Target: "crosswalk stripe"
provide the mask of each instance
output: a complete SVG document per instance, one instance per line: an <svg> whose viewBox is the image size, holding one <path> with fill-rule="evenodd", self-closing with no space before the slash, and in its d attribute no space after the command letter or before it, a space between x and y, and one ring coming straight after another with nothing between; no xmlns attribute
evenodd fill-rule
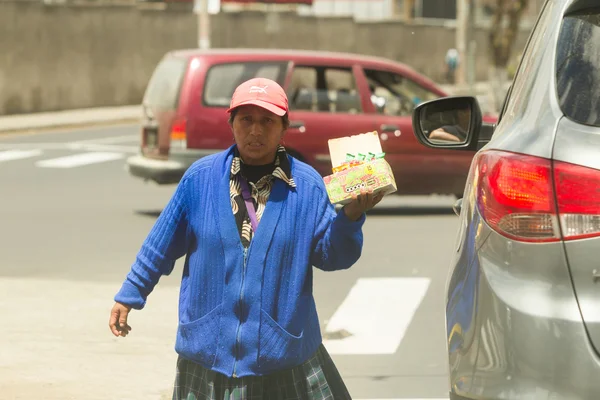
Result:
<svg viewBox="0 0 600 400"><path fill-rule="evenodd" d="M45 168L71 168L86 165L110 161L120 159L124 157L123 153L105 152L89 152L51 159L39 161L34 164L38 167Z"/></svg>
<svg viewBox="0 0 600 400"><path fill-rule="evenodd" d="M16 150L0 151L0 162L5 161L9 161L29 158L38 156L42 154L42 151L38 149L32 150Z"/></svg>
<svg viewBox="0 0 600 400"><path fill-rule="evenodd" d="M346 298L332 317L326 327L324 344L330 354L394 354L397 350L412 319L426 293L430 282L429 278L360 278L350 291Z"/></svg>

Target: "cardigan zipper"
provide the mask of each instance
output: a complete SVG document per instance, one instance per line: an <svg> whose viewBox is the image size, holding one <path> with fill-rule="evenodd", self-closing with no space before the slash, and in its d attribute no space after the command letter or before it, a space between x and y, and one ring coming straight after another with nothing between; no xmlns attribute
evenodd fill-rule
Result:
<svg viewBox="0 0 600 400"><path fill-rule="evenodd" d="M245 247L243 253L243 265L241 281L239 301L239 307L240 319L243 313L242 306L243 308L243 295L245 279L245 272L246 268L248 251L248 247ZM241 339L241 329L242 323L241 319L237 327L236 338L236 343L235 347L236 351L233 372L233 377L237 379L237 375L236 371L239 354L239 347Z"/></svg>

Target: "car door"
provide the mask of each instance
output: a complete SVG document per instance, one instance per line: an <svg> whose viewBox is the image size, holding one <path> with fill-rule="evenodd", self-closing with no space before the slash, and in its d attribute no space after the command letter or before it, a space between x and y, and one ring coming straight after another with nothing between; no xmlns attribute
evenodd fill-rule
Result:
<svg viewBox="0 0 600 400"><path fill-rule="evenodd" d="M332 167L329 155L328 140L334 138L348 136L373 131L375 127L372 115L364 114L365 100L358 87L356 77L360 70L350 64L346 65L331 65L316 63L293 63L285 85L290 105L290 127L284 139L284 143L289 152L310 164L323 176L332 174Z"/></svg>
<svg viewBox="0 0 600 400"><path fill-rule="evenodd" d="M387 159L394 171L399 193L414 194L427 194L434 193L462 195L471 160L474 155L461 152L429 149L419 143L413 134L412 123L412 113L415 106L422 102L439 98L437 94L426 89L400 72L374 68L365 68L364 72L371 94L371 99L376 115L376 125Z"/></svg>

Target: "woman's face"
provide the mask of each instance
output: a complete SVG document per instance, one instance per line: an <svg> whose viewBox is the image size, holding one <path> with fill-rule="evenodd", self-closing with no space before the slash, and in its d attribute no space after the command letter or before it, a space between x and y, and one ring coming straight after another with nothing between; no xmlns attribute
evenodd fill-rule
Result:
<svg viewBox="0 0 600 400"><path fill-rule="evenodd" d="M238 108L232 124L233 135L242 159L247 165L263 165L268 164L274 161L278 146L285 132L282 118L260 107L252 105L245 105Z"/></svg>

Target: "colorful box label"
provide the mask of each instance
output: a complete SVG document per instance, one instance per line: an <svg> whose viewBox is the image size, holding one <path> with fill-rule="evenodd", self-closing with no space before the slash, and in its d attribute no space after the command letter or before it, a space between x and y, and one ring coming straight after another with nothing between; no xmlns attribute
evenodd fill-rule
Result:
<svg viewBox="0 0 600 400"><path fill-rule="evenodd" d="M365 163L333 174L325 177L324 180L330 200L333 204L345 204L350 202L354 193L360 193L362 188L366 189L371 188L376 193L383 191L385 195L395 192L397 189L395 180L390 165L383 159L376 159Z"/></svg>

